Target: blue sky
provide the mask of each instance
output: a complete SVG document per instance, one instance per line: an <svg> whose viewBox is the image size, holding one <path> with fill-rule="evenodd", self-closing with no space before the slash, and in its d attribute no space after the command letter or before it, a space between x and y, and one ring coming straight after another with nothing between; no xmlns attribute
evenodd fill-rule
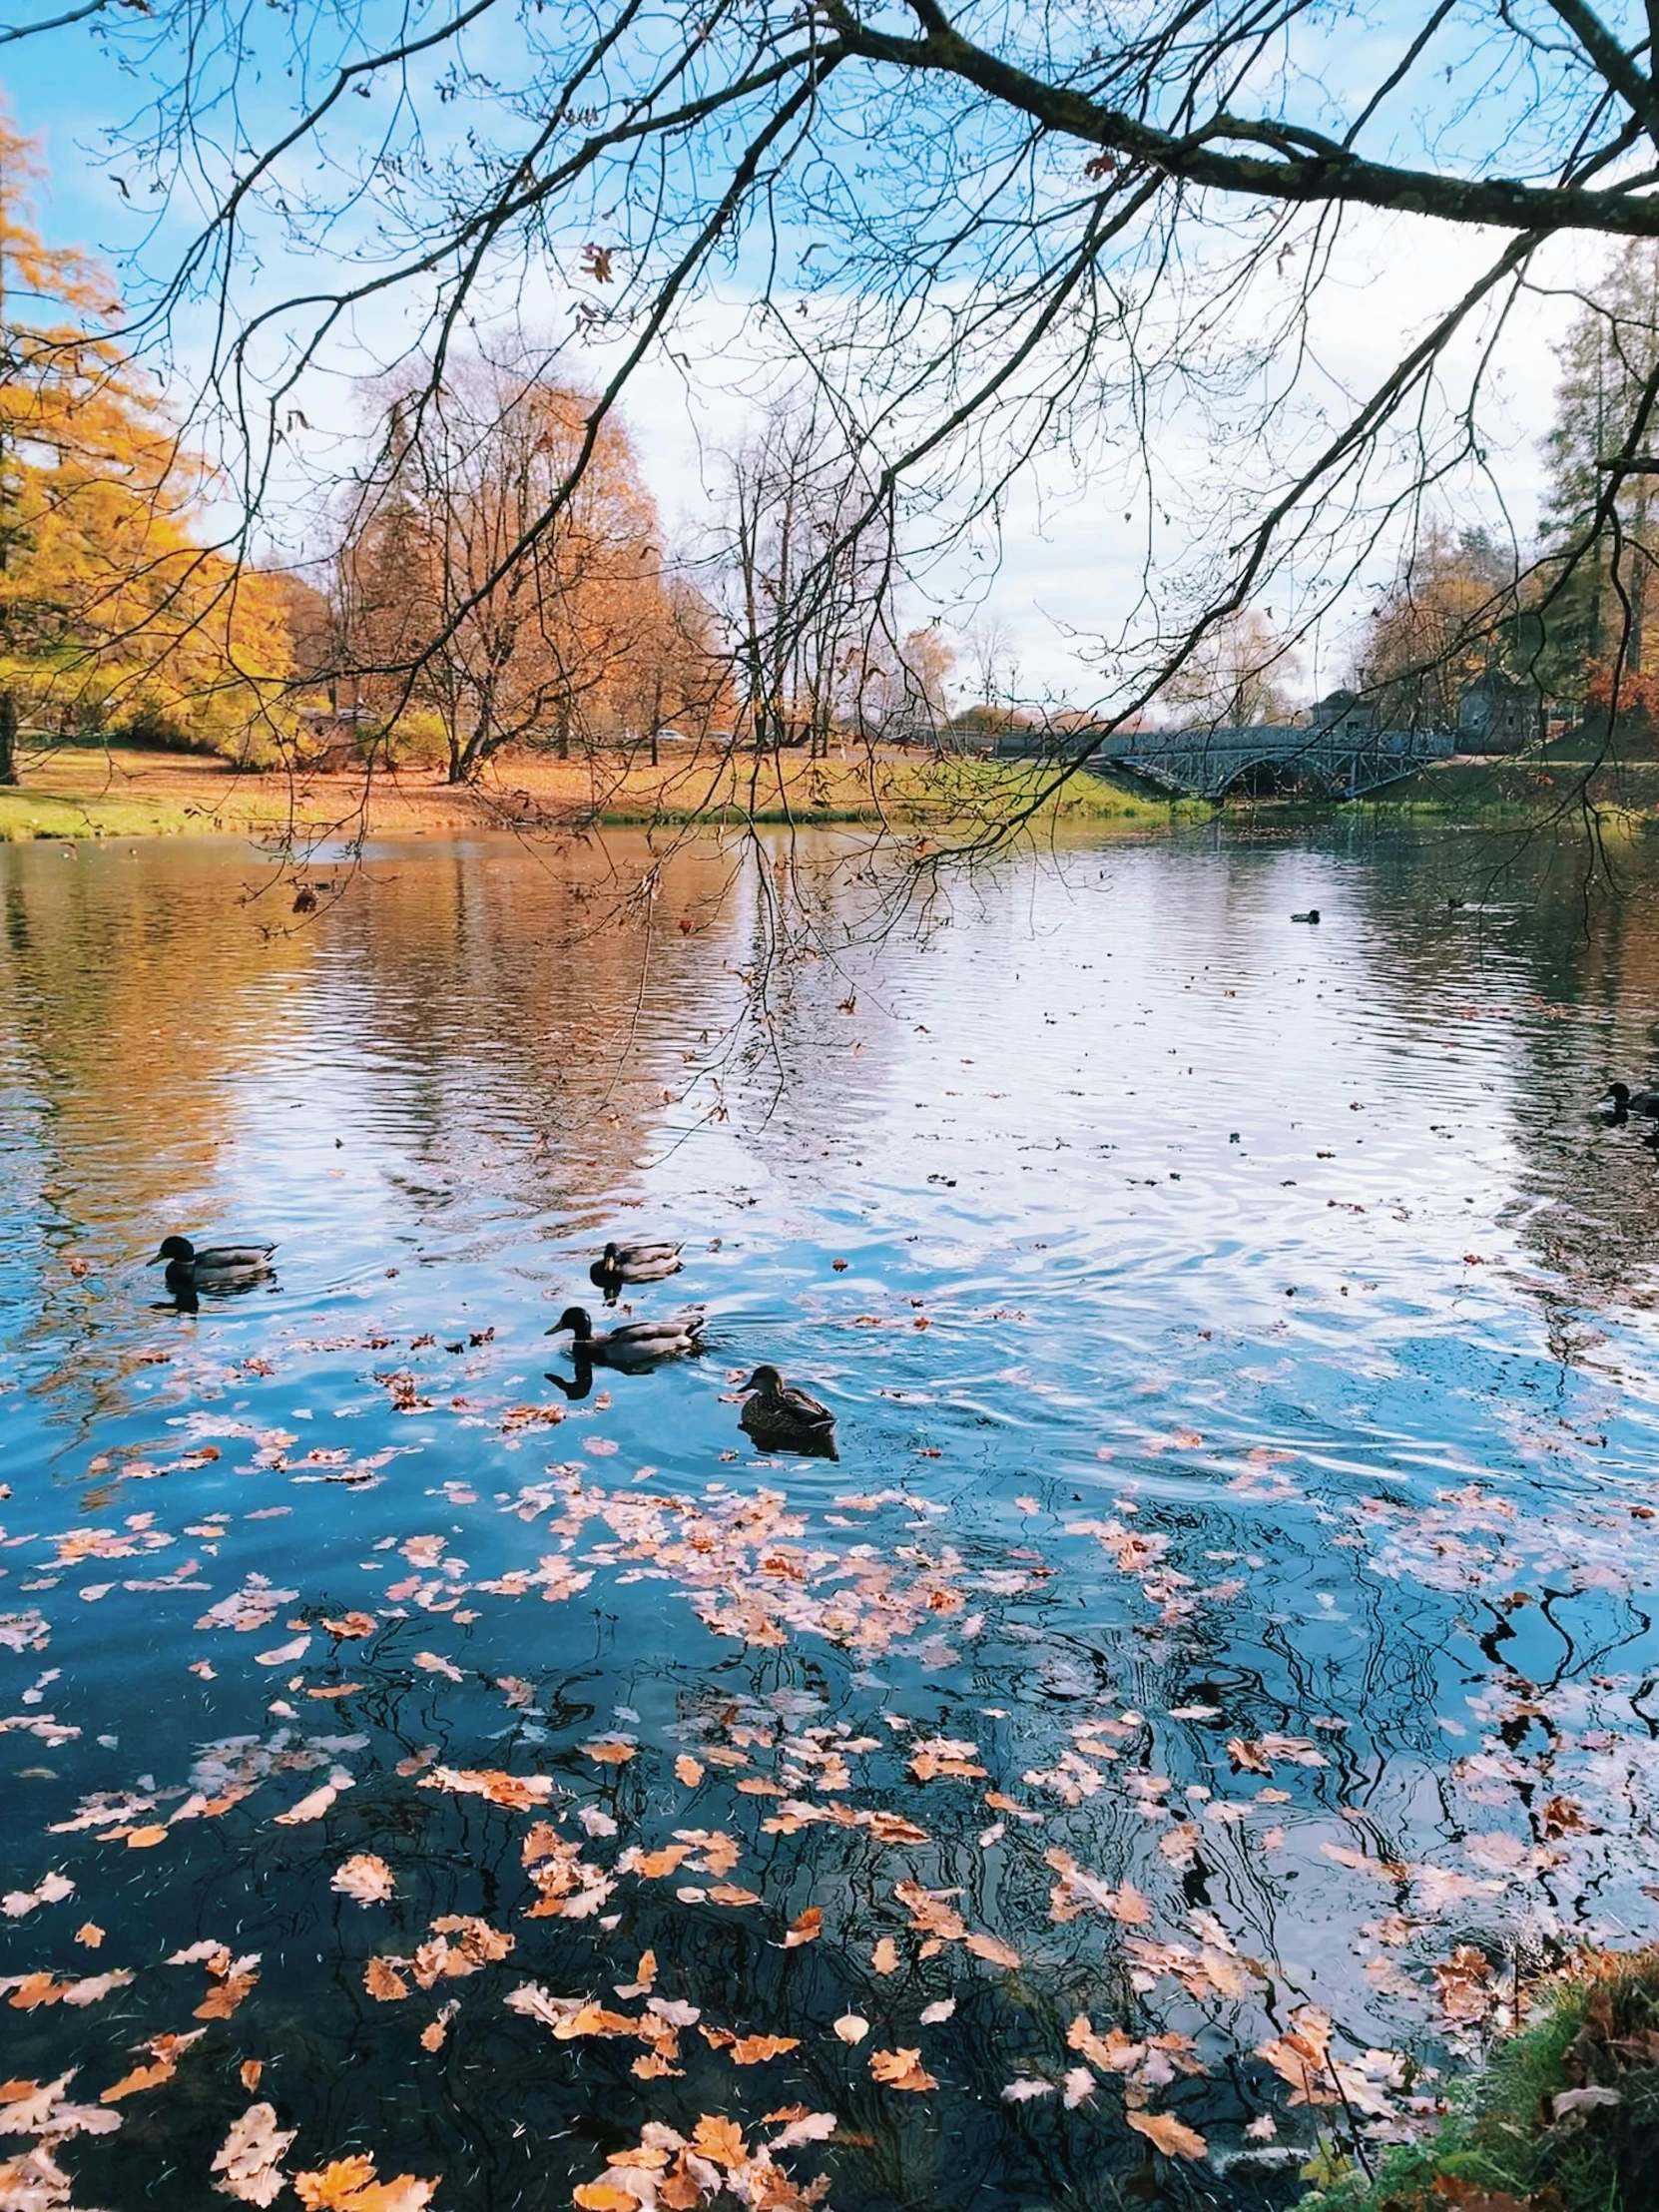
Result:
<svg viewBox="0 0 1659 2212"><path fill-rule="evenodd" d="M1138 593L1144 541L1138 528L1125 529L1119 490L1061 457L1028 472L1005 504L994 568L983 540L977 558L943 564L930 580L939 602L961 622L982 595L1009 631L1027 691L1087 699L1094 689L1083 641L1109 630ZM152 272L166 267L190 230L179 217L148 238L149 219L123 197L103 163L104 131L135 108L142 90L99 39L74 32L9 48L6 89L18 125L44 136L52 178L42 198L43 227L53 239L95 247L118 264L139 253ZM1491 252L1491 241L1455 227L1364 213L1349 220L1331 283L1313 318L1314 352L1328 385L1363 389L1434 302L1461 286ZM718 450L739 440L744 429L744 264L741 260L723 290L694 311L676 365L659 360L644 371L625 410L670 526L694 540L707 524ZM1490 422L1493 474L1519 530L1530 530L1541 484L1538 442L1548 423L1554 372L1551 346L1566 324L1565 306L1540 300L1518 316L1504 358L1504 395ZM1155 464L1173 489L1200 510L1209 483L1222 490L1227 458L1209 454L1179 415L1156 430ZM1385 70L1392 40L1359 38L1320 56L1339 81L1327 86L1332 114ZM1303 655L1306 688L1324 689L1344 675L1354 601L1322 623L1318 648ZM352 418L353 401L343 377L306 404L341 427ZM361 329L361 362L394 348L402 324L391 316ZM262 281L269 290L305 269L271 238ZM275 73L253 96L253 114L262 122L278 113L287 85ZM175 327L179 373L189 378L201 334L187 314ZM1450 113L1400 118L1408 138L1453 125ZM550 317L562 307L557 265L542 273ZM613 356L599 347L579 357L597 378ZM345 103L366 129L376 118L374 103ZM1574 256L1560 249L1555 267L1570 272ZM918 621L934 611L918 598L911 610Z"/></svg>

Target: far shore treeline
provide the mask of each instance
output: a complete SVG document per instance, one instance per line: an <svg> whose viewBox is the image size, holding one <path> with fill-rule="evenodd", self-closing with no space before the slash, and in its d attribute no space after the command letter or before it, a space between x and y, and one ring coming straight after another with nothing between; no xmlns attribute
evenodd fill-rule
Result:
<svg viewBox="0 0 1659 2212"><path fill-rule="evenodd" d="M723 507L707 544L673 547L624 423L583 388L542 375L528 354L506 364L461 355L363 386L359 459L319 504L314 545L286 566L260 555L240 521L236 491L196 449L156 378L121 340L124 306L110 276L80 252L44 243L28 198L42 171L38 146L0 119L0 784L45 751L87 740L216 754L252 770L287 763L420 766L464 784L500 753L539 750L558 758L616 748L657 765L660 747L707 741L826 756L836 741L925 742L973 751L1010 725L1078 726L1086 713L1024 700L1000 624L902 626L898 609L911 595L889 516L830 412L797 396L763 411L742 450L727 457ZM1495 672L1537 699L1539 733L1597 716L1627 754L1649 753L1659 725L1659 644L1646 617L1659 520L1651 473L1631 473L1596 536L1602 451L1626 426L1659 362L1659 242L1619 247L1564 341L1536 542L1503 547L1481 526L1426 508L1394 575L1356 628L1347 676L1386 727L1447 729L1470 680ZM1299 641L1248 605L1215 625L1161 695L1160 719L1199 724L1283 723L1305 714Z"/></svg>

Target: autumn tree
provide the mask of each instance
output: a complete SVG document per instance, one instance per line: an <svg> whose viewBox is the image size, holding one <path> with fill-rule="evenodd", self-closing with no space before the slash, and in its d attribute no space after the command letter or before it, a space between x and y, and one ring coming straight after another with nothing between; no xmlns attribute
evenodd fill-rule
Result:
<svg viewBox="0 0 1659 2212"><path fill-rule="evenodd" d="M1369 617L1358 657L1357 675L1363 692L1382 726L1397 729L1451 729L1457 724L1459 696L1464 686L1490 668L1508 668L1516 653L1516 563L1479 530L1454 531L1440 519L1427 522Z"/></svg>
<svg viewBox="0 0 1659 2212"><path fill-rule="evenodd" d="M392 715L404 705L427 706L442 719L451 782L467 781L506 746L534 741L567 755L573 742L617 734L639 660L674 622L666 592L657 516L626 433L615 419L595 423L592 395L477 360L452 364L435 383L415 382L387 403L378 458L358 482L345 510L341 553L343 664L368 700ZM575 494L553 508L555 490L574 475Z"/></svg>
<svg viewBox="0 0 1659 2212"><path fill-rule="evenodd" d="M1162 698L1197 721L1219 726L1242 726L1288 722L1295 709L1287 688L1300 668L1295 650L1278 635L1268 617L1258 609L1245 607L1208 631L1193 654L1164 688Z"/></svg>
<svg viewBox="0 0 1659 2212"><path fill-rule="evenodd" d="M281 608L262 575L195 542L209 480L201 463L186 451L153 382L110 335L122 308L107 279L80 254L42 243L26 195L39 170L36 147L0 116L0 674L12 727L23 708L62 725L119 721L139 731L169 729L229 741L267 710L287 671L287 641Z"/></svg>

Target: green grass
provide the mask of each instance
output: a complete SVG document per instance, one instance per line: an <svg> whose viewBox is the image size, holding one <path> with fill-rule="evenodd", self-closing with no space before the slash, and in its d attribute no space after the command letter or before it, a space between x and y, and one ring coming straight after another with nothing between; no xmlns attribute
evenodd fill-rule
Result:
<svg viewBox="0 0 1659 2212"><path fill-rule="evenodd" d="M154 799L74 799L26 791L0 791L0 841L63 840L109 837L167 836L211 831L223 827L202 810Z"/></svg>
<svg viewBox="0 0 1659 2212"><path fill-rule="evenodd" d="M1449 2212L1458 2205L1475 2212L1649 2212L1659 2199L1659 1949L1623 1956L1601 1954L1566 1981L1541 2015L1499 2047L1485 2071L1454 2091L1451 2110L1432 2137L1387 2151L1373 2182L1353 2169L1302 2198L1296 2212ZM1550 2102L1560 2092L1589 2085L1616 2089L1619 2102L1555 2122Z"/></svg>

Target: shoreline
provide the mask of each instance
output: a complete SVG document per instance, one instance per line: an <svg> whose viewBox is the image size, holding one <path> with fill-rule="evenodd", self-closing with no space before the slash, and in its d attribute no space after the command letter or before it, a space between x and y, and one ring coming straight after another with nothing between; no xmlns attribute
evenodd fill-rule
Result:
<svg viewBox="0 0 1659 2212"><path fill-rule="evenodd" d="M0 790L0 842L77 841L219 834L306 846L324 842L496 832L567 835L608 828L860 827L959 834L995 821L1034 792L1041 769L1037 764L877 753L851 761L736 757L713 765L674 759L653 770L602 757L593 763L538 757L496 762L476 785L449 786L428 769L389 771L241 772L210 756L117 748L64 747L25 766L21 787ZM1592 810L1605 824L1633 830L1659 820L1659 761L1614 765L1533 757L1439 762L1385 791L1353 802L1324 804L1296 798L1221 805L1166 797L1096 773L1075 778L1033 815L1032 829L1099 827L1156 831L1227 820L1300 824L1358 815L1377 823L1500 829L1533 825L1555 812Z"/></svg>

